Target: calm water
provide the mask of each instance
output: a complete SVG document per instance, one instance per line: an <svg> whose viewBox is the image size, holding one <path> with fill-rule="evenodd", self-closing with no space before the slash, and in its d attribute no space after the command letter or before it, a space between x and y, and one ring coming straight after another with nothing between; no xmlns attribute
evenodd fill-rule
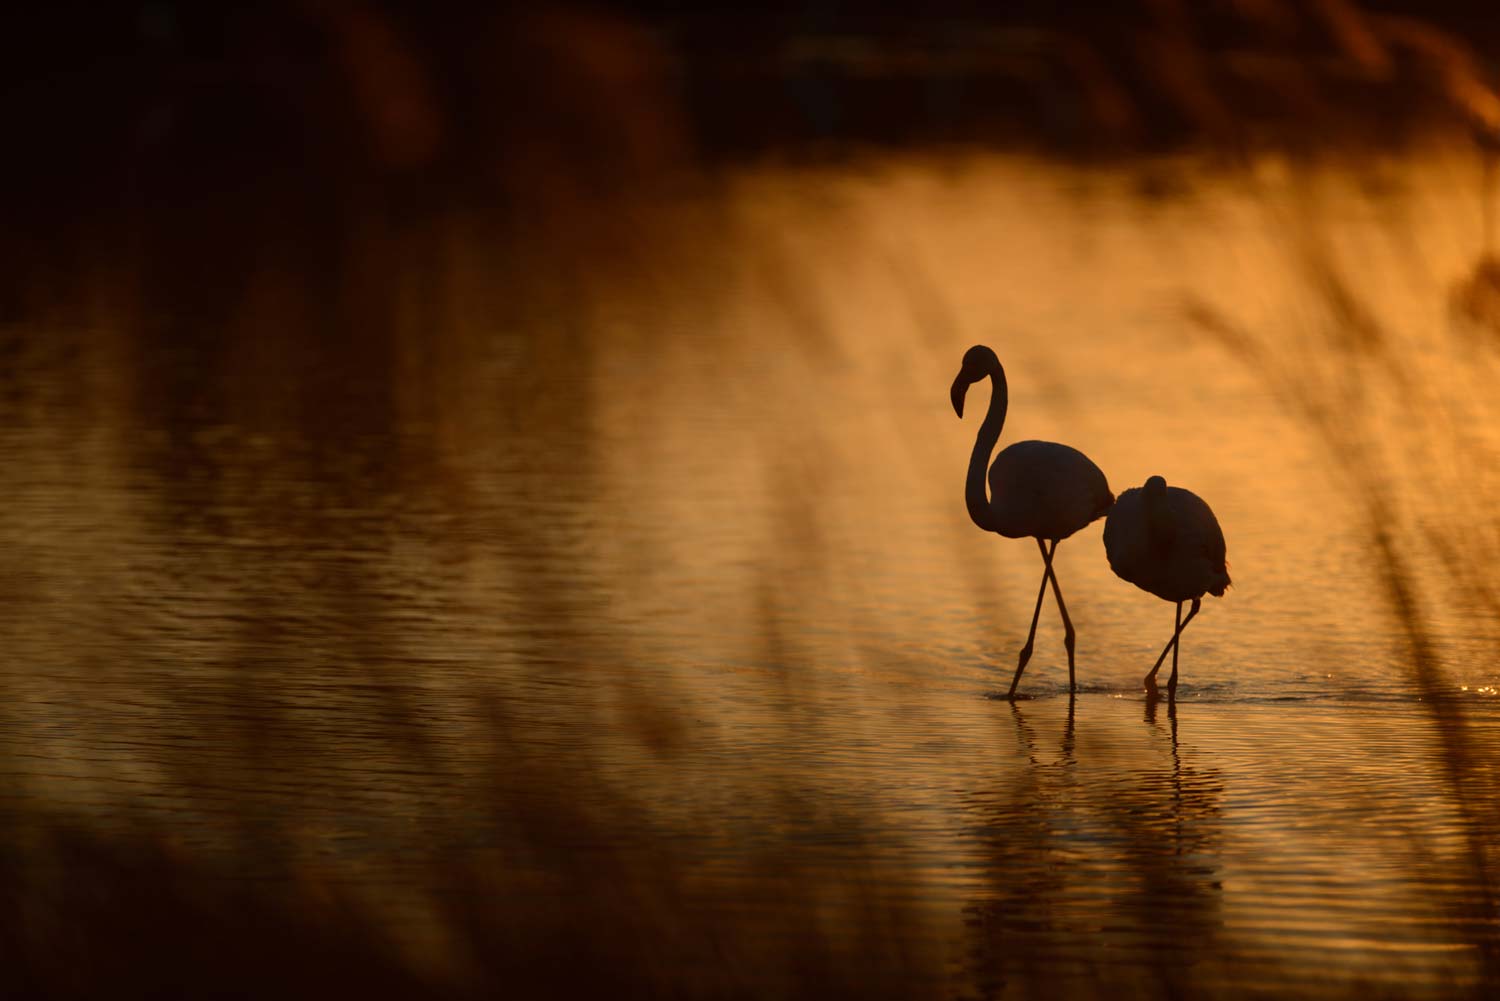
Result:
<svg viewBox="0 0 1500 1001"><path fill-rule="evenodd" d="M619 889L664 964L703 900L753 932L684 978L759 983L762 957L816 923L841 963L868 962L869 940L841 932L849 914L893 914L922 988L966 996L1026 993L1042 982L1222 991L1437 996L1480 989L1487 916L1475 861L1499 852L1491 796L1461 802L1446 764L1461 738L1470 797L1500 758L1500 678L1493 604L1464 584L1498 552L1493 504L1500 426L1493 330L1449 307L1482 250L1473 164L1439 155L1338 169L1266 163L1229 179L1177 162L1132 172L1072 171L1021 159L881 162L847 170L766 169L591 220L581 235L499 250L472 233L381 244L351 266L341 303L267 253L215 314L174 311L172 278L114 277L90 314L0 330L0 458L7 490L0 516L4 790L13 817L44 813L110 836L144 833L225 872L334 888L377 914L421 965L449 970L451 914L436 874L464 859L537 879L496 907L566 911L588 859L665 853L678 898L642 878ZM964 348L989 343L1009 369L1012 409L1000 443L1035 437L1073 443L1101 465L1117 493L1157 472L1207 498L1225 529L1235 586L1186 632L1178 706L1147 705L1137 686L1171 629L1172 608L1110 575L1097 524L1061 545L1057 571L1079 633L1080 695L1069 703L1060 628L1049 597L1020 704L1001 702L1041 571L1034 545L983 535L966 520L961 484L978 417L955 419L946 394ZM1378 526L1395 538L1441 678L1425 688L1371 539ZM1263 341L1272 369L1205 333L1191 310L1214 310ZM1364 310L1386 333L1351 351L1330 347ZM1354 312L1307 275L1326 264L1359 298ZM1374 483L1387 516L1372 525L1362 504Z"/></svg>

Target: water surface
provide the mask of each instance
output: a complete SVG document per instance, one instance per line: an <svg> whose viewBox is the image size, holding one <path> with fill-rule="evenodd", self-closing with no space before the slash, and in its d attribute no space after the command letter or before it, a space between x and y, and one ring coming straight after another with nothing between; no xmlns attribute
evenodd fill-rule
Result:
<svg viewBox="0 0 1500 1001"><path fill-rule="evenodd" d="M893 963L921 992L993 997L1059 982L1074 988L1416 997L1483 990L1492 925L1493 804L1474 798L1500 753L1494 606L1462 584L1496 552L1493 329L1450 308L1481 251L1468 162L1437 153L1354 167L1265 163L1226 175L1184 160L1129 170L1063 168L1023 158L893 159L854 168L760 168L598 216L586 229L518 250L455 231L372 245L345 272L343 298L272 252L259 255L216 310L178 309L173 275L110 274L93 313L3 329L0 440L8 500L0 516L5 805L14 818L47 815L107 837L148 835L228 876L348 896L439 979L463 979L452 873L505 881L476 905L527 920L611 895L643 930L635 948L688 984L777 989L774 962L814 930L832 968ZM1138 682L1171 631L1172 607L1112 577L1095 524L1061 545L1057 571L1079 633L1079 696L1068 699L1061 631L1049 598L1019 704L1002 701L1041 570L1034 544L984 535L964 515L962 480L985 389L974 387L968 421L954 418L946 393L965 347L991 344L1010 373L1011 411L1001 440L1064 440L1091 455L1117 492L1156 473L1207 498L1224 526L1235 585L1188 629L1177 705L1147 703ZM1387 531L1420 617L1401 616L1377 532ZM707 953L678 941L698 921L737 930ZM1274 363L1207 329L1210 313L1254 337ZM1172 198L1143 194L1142 170L1168 175ZM1339 342L1353 328L1378 331L1363 349Z"/></svg>

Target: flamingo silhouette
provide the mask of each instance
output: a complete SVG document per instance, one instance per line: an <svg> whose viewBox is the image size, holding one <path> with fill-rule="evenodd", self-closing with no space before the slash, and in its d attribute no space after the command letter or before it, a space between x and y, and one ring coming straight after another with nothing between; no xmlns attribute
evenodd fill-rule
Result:
<svg viewBox="0 0 1500 1001"><path fill-rule="evenodd" d="M1035 537L1045 565L1030 630L1007 696L1012 699L1031 654L1041 606L1050 580L1064 626L1071 692L1075 690L1075 633L1056 578L1053 560L1058 543L1106 514L1115 500L1102 471L1080 451L1062 444L1030 440L1013 443L1001 451L988 468L989 492L984 479L989 457L999 437L1008 409L1008 388L1004 370L992 349L978 344L965 353L960 370L951 387L951 401L960 419L968 387L988 376L993 383L989 409L979 429L968 468L965 496L969 516L979 528L1010 538Z"/></svg>
<svg viewBox="0 0 1500 1001"><path fill-rule="evenodd" d="M1142 488L1124 490L1108 517L1103 534L1108 562L1117 576L1165 600L1177 603L1174 634L1143 681L1148 694L1157 694L1156 676L1169 650L1172 654L1172 670L1168 685L1169 697L1175 697L1178 673L1179 636L1200 609L1202 594L1222 595L1231 582L1226 561L1226 547L1223 533L1210 507L1194 493L1178 487L1169 487L1162 476L1151 476ZM1185 620L1182 616L1181 605L1188 600L1193 604Z"/></svg>

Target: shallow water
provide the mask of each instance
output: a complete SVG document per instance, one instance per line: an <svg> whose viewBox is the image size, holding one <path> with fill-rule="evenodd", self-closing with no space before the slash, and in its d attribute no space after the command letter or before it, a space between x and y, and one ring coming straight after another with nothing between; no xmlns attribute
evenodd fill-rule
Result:
<svg viewBox="0 0 1500 1001"><path fill-rule="evenodd" d="M955 994L999 995L1016 981L1244 993L1447 995L1485 978L1479 945L1494 938L1475 865L1498 850L1490 805L1461 802L1449 763L1457 745L1470 754L1469 790L1500 760L1494 609L1463 593L1434 541L1458 540L1461 568L1483 566L1495 551L1490 488L1500 417L1487 391L1495 355L1456 341L1446 299L1475 262L1478 226L1461 158L1436 155L1348 169L1267 164L1227 179L1187 161L1153 165L1181 185L1172 200L1138 196L1135 171L1073 171L1025 159L891 160L847 170L762 169L632 211L591 243L536 248L573 266L508 286L523 306L495 308L483 242L430 243L377 253L390 337L307 346L304 304L318 290L265 265L226 314L205 319L107 298L94 317L4 330L0 454L9 490L0 523L4 770L9 811L46 810L107 834L148 829L183 851L251 872L285 866L353 892L419 950L443 951L432 867L527 840L525 807L576 810L563 851L658 844L729 913L838 907L816 888L850 881L912 921L901 935ZM1147 703L1138 682L1171 630L1172 608L1110 575L1095 524L1060 546L1057 572L1079 633L1080 695L1069 701L1060 628L1049 596L1019 704L1002 701L1040 574L1033 544L983 535L965 517L961 483L978 415L955 419L946 391L966 346L991 344L1009 371L1012 407L1002 440L1067 440L1100 464L1117 492L1157 472L1207 498L1225 529L1235 586L1185 633L1177 706ZM1208 303L1257 333L1338 410L1324 437L1263 372L1183 318L1186 302ZM1303 278L1308 245L1337 268L1393 336L1372 355L1341 355L1309 333L1337 321ZM1419 684L1410 623L1393 611L1359 492L1380 483L1439 679ZM1417 388L1395 396L1370 357L1393 357ZM564 863L524 850L505 865L544 873ZM1379 462L1371 480L1351 480L1339 452ZM757 897L769 869L803 890ZM752 925L775 952L775 920Z"/></svg>

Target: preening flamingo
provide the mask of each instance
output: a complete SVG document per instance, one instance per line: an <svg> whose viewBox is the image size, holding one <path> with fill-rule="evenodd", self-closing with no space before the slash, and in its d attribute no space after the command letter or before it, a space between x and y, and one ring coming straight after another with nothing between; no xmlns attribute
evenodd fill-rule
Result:
<svg viewBox="0 0 1500 1001"><path fill-rule="evenodd" d="M978 431L968 468L965 497L970 518L981 528L1008 538L1035 537L1044 562L1044 570L1028 638L1021 654L1007 697L1012 698L1031 654L1041 606L1050 580L1064 626L1071 692L1075 689L1075 635L1052 564L1057 544L1107 513L1114 501L1103 472L1078 450L1062 444L1030 440L1009 444L989 465L989 457L998 440L1008 409L1008 389L1005 373L994 351L979 344L965 352L960 372L951 386L951 400L956 413L962 418L967 387L989 376L993 389L988 411ZM987 464L989 488L986 492L985 472Z"/></svg>
<svg viewBox="0 0 1500 1001"><path fill-rule="evenodd" d="M1125 490L1109 514L1103 534L1108 561L1117 576L1157 596L1176 603L1176 624L1173 636L1143 681L1148 693L1157 693L1156 676L1169 650L1172 654L1172 670L1168 684L1168 695L1175 697L1181 632L1200 610L1202 594L1222 595L1231 582L1226 561L1226 545L1222 531L1210 507L1194 493L1178 487L1169 487L1162 476L1151 476L1142 487ZM1190 599L1192 606L1185 620L1182 616L1181 605Z"/></svg>

